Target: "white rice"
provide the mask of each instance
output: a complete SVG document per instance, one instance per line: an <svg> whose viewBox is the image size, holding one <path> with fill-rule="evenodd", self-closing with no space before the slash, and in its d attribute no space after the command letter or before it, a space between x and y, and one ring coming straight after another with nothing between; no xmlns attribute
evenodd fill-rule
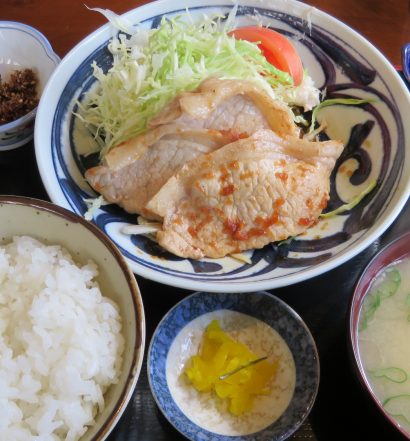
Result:
<svg viewBox="0 0 410 441"><path fill-rule="evenodd" d="M67 251L59 246L47 246L29 237L15 237L10 244L0 247L0 441L35 441L78 440L93 423L95 415L104 408L104 393L109 385L117 381L120 372L124 342L121 332L121 321L118 308L110 299L103 297L95 280L98 272L95 264L91 262L82 267L77 266Z"/></svg>

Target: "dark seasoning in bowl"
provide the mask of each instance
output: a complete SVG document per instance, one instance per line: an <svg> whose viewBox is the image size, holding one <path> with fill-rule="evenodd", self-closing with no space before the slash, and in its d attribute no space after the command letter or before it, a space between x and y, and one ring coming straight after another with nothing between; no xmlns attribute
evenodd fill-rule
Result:
<svg viewBox="0 0 410 441"><path fill-rule="evenodd" d="M39 100L37 91L38 79L33 70L28 68L21 70L15 70L12 72L8 81L4 81L0 75L0 125L9 123L25 115L35 108L38 104Z"/></svg>

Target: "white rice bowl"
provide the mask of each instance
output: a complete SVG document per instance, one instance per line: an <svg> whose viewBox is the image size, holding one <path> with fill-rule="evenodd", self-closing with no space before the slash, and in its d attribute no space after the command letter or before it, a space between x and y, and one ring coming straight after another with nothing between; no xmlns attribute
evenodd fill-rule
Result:
<svg viewBox="0 0 410 441"><path fill-rule="evenodd" d="M0 440L27 441L78 440L94 422L94 416L104 408L104 393L110 385L118 381L121 369L124 339L121 333L121 320L118 307L113 301L103 296L95 280L99 269L91 262L80 267L75 264L69 253L60 246L48 245L26 236L16 236L11 243L0 247Z"/></svg>

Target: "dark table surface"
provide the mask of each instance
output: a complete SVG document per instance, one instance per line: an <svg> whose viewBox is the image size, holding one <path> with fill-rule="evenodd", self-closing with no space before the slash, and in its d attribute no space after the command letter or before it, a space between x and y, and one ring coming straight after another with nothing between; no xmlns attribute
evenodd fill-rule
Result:
<svg viewBox="0 0 410 441"><path fill-rule="evenodd" d="M373 255L382 247L396 237L410 230L410 202L409 200L400 215L387 231L369 247L350 261L327 273L299 284L271 291L286 302L300 314L310 329L317 344L320 358L321 378L318 396L309 418L290 439L296 440L315 440L322 441L351 440L394 441L404 439L383 418L363 391L354 373L349 360L347 325L349 301L356 280ZM392 63L399 64L399 48L410 36L409 6L406 0L372 1L348 0L322 1L318 0L309 2L335 14L361 31L379 47L384 50ZM61 57L70 47L99 24L83 20L75 11L84 7L83 2L62 0L59 11L66 10L64 27L60 16L53 19L51 4L51 0L1 0L0 19L10 19L25 22L41 29L51 41ZM133 440L148 441L181 440L185 439L164 418L154 402L147 380L145 360L140 377L133 397L118 425L109 437L108 441L128 441ZM33 144L31 143L15 151L0 153L0 194L21 195L49 200L38 173ZM145 306L147 333L146 348L158 322L173 305L190 292L170 287L137 277ZM144 2L126 0L119 2L104 0L97 1L91 0L89 6L110 7L120 13ZM388 26L389 20L395 23L394 29ZM95 21L99 15L90 15Z"/></svg>
<svg viewBox="0 0 410 441"><path fill-rule="evenodd" d="M295 309L308 325L317 344L320 359L321 377L319 391L314 407L308 419L291 439L296 440L316 440L320 441L353 440L392 441L404 439L390 427L361 388L349 360L347 319L350 298L355 283L361 272L374 254L382 247L396 237L410 230L410 199L397 219L383 235L359 255L339 267L320 276L298 284L271 291ZM186 439L175 431L158 409L151 394L148 384L145 359L135 393L122 418L108 439L110 441L128 441L133 440L148 441L181 440ZM31 143L15 151L0 153L0 194L21 195L49 200L38 173L34 151L34 147ZM166 286L137 276L137 280L141 291L145 308L147 332L146 348L159 321L174 304L188 294L189 291Z"/></svg>

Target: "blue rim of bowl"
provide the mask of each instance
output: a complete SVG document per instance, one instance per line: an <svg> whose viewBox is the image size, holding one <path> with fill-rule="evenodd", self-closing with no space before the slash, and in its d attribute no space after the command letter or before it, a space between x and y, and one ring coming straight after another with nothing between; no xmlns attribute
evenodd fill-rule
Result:
<svg viewBox="0 0 410 441"><path fill-rule="evenodd" d="M283 441L292 435L302 424L308 416L316 400L320 379L320 367L318 351L313 336L303 319L287 303L267 291L258 291L250 293L220 293L196 292L181 300L168 311L158 324L153 334L149 345L147 357L147 373L149 385L156 404L170 424L183 435L192 441L200 441L204 439L208 441ZM165 399L167 403L178 416L174 418L166 410L163 405L157 389L152 378L154 370L152 363L152 351L157 342L159 333L164 323L171 319L181 305L201 296L213 298L221 297L223 301L231 301L233 306L236 302L235 297L242 302L246 302L246 298L253 295L268 298L290 315L301 328L309 342L312 354L313 380L313 387L308 398L301 408L300 414L291 427L281 433L272 435L265 432L278 424L292 409L292 403L301 404L298 396L304 390L300 382L301 377L296 371L296 380L295 389L291 401L285 411L275 422L261 430L247 435L229 436L211 432L197 425L188 418L177 405L173 399L168 386L165 369L155 368L155 374L165 388L167 395ZM243 311L241 307L236 308L222 307L208 309L204 300L203 312L196 317L198 317L206 313L222 309L228 309L250 315L264 322L275 329L274 323L269 321L269 316L263 316L264 310L255 310L251 313ZM183 323L176 326L172 341L183 328L191 322L194 318L183 317ZM166 361L171 344L169 345L164 356L164 364L166 367ZM202 433L205 437L191 435L195 433ZM290 347L290 342L280 333ZM296 354L291 350L294 359ZM181 423L177 424L179 419Z"/></svg>
<svg viewBox="0 0 410 441"><path fill-rule="evenodd" d="M402 51L403 67L402 65L404 75L408 82L409 80L410 82L410 43L408 43L402 47Z"/></svg>
<svg viewBox="0 0 410 441"><path fill-rule="evenodd" d="M19 30L31 36L37 40L41 45L44 49L47 56L56 66L60 63L61 59L54 51L50 43L44 34L43 34L32 26L18 22L12 21L8 21L0 20L0 29L12 29ZM25 115L17 119L5 124L0 125L0 132L12 130L18 126L25 123L30 121L36 114L37 110L37 105L35 108ZM31 139L34 135L30 135Z"/></svg>

